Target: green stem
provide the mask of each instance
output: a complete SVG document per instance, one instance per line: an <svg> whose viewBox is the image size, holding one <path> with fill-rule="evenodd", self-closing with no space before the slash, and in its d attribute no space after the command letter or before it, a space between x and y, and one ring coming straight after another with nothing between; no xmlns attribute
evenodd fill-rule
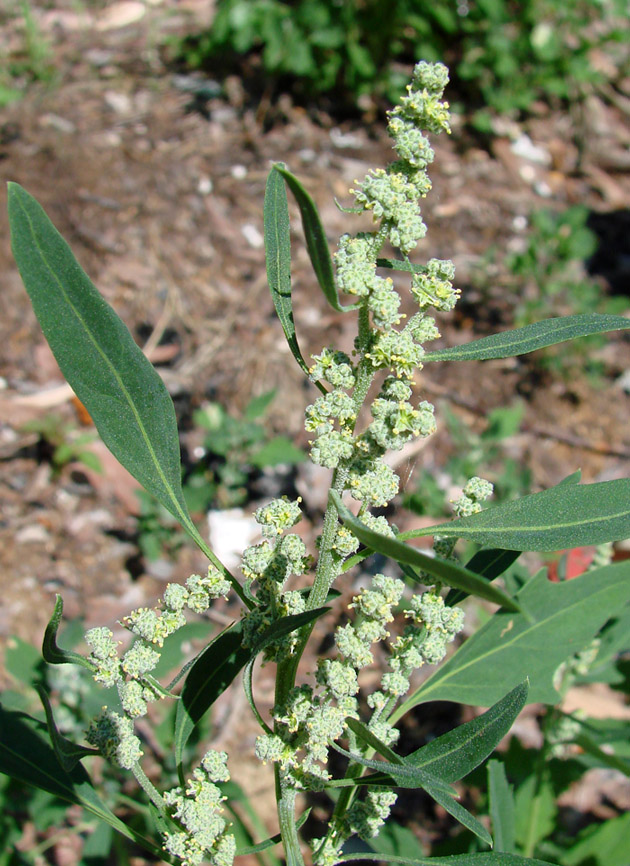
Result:
<svg viewBox="0 0 630 866"><path fill-rule="evenodd" d="M137 762L132 769L133 774L140 785L147 795L150 800L164 816L166 813L166 804L163 798L148 778L138 762Z"/></svg>
<svg viewBox="0 0 630 866"><path fill-rule="evenodd" d="M276 791L279 823L286 861L286 866L305 866L300 847L295 817L295 807L296 791L283 780L281 771L277 763L274 767L276 782Z"/></svg>

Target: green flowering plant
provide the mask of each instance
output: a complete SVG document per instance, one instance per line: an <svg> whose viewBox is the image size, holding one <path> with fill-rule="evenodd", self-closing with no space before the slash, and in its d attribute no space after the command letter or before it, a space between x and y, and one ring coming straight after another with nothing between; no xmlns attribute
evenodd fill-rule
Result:
<svg viewBox="0 0 630 866"><path fill-rule="evenodd" d="M132 640L122 651L108 625L87 631L88 656L62 649L56 641L63 609L59 596L44 638L43 655L48 664L79 664L115 695L88 727L83 745L60 735L48 697L42 692L49 738L35 719L2 709L1 771L79 804L158 857L174 864L230 866L235 858L281 844L287 864L327 866L357 859L478 866L540 863L494 843L489 828L459 803L453 785L486 760L528 700L555 704L554 672L587 645L630 596L630 567L605 558L589 573L567 585L549 585L544 574L496 585L521 553L606 543L630 536L630 481L624 479L582 486L576 473L557 487L494 507L485 507L493 486L479 476L469 479L453 507L455 518L432 528L399 533L381 512L398 495L399 479L386 457L415 438L436 433L433 405L414 398L414 373L427 363L508 357L576 337L630 327L628 318L590 314L547 320L460 346L430 351L424 346L441 336L431 311L449 312L458 300L453 263L432 258L423 266L408 258L426 232L419 202L432 187L426 170L435 156L425 133L449 132L446 66L419 62L402 102L388 116L397 159L386 168L373 170L353 189L354 211L371 213L372 231L343 235L331 258L316 207L306 190L282 163L271 167L264 206L267 271L273 301L292 354L320 395L305 410L311 460L332 472L329 500L315 554L292 529L302 520L300 501L275 499L255 511L262 539L243 550L240 575L232 573L211 550L189 516L182 491L176 418L165 387L116 314L104 302L36 201L15 183L8 188L13 251L39 321L66 377L88 409L105 443L134 476L172 513L209 559L207 574L192 574L184 585L169 583L156 607L135 609L122 621ZM260 728L254 754L274 772L279 834L249 846L239 845L226 808L229 755L209 748L192 769L186 766L188 742L211 706L242 670L246 696ZM300 208L309 253L321 291L334 309L358 318L354 355L326 346L309 367L300 352L292 312L287 188ZM477 853L447 857L398 857L379 852L376 841L402 788L421 788L476 838ZM219 634L167 685L155 675L165 641L186 624L188 614L204 614L216 599L236 594L243 615ZM398 563L407 581L377 573L354 593L346 616L334 631L334 651L317 659L308 676L297 670L317 619L327 614L336 597L335 581L375 552ZM148 799L157 832L149 839L108 810L84 765L96 754L133 774ZM404 757L396 751L399 719L419 703L437 698L490 707L485 713ZM143 769L144 744L137 720L146 719L151 703L175 700L174 752L180 784L166 789ZM328 791L334 803L324 836L302 841L296 811L299 793ZM463 601L470 595L494 604L496 612L444 662L448 648L464 627ZM254 661L276 665L275 701L265 716L254 700ZM388 272L406 273L418 311L407 320L400 311L401 299ZM386 657L379 685L366 693L361 672ZM454 550L458 539L476 543L480 549L463 565ZM407 541L420 535L433 535L433 553L423 553ZM441 665L414 691L411 680L418 668ZM505 839L500 809L492 811L494 837ZM345 773L333 773L332 751L345 758ZM398 259L381 256L388 245L400 251Z"/></svg>

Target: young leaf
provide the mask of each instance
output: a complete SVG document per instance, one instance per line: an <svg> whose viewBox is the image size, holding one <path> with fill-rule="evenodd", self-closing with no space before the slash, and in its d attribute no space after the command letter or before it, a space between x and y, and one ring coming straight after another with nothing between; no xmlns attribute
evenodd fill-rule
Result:
<svg viewBox="0 0 630 866"><path fill-rule="evenodd" d="M288 204L285 185L278 172L272 169L268 175L265 192L263 213L267 277L272 298L276 312L291 351L300 368L308 375L308 368L298 344L293 316L291 289L291 259Z"/></svg>
<svg viewBox="0 0 630 866"><path fill-rule="evenodd" d="M454 782L460 780L483 762L507 733L525 704L529 687L526 681L515 688L482 715L433 740L405 758L404 762L425 770L436 776L445 782Z"/></svg>
<svg viewBox="0 0 630 866"><path fill-rule="evenodd" d="M346 306L340 304L330 253L323 226L316 206L312 198L297 178L287 170L283 164L277 162L272 169L272 173L277 172L285 181L295 198L300 210L305 238L310 259L319 284L327 300L334 309L340 312L346 312L357 308L358 304Z"/></svg>
<svg viewBox="0 0 630 866"><path fill-rule="evenodd" d="M398 540L436 534L447 537L462 538L483 544L519 551L551 551L618 541L630 537L630 479L618 479L610 481L590 484L564 483L544 491L490 507L474 515L423 529L400 533Z"/></svg>
<svg viewBox="0 0 630 866"><path fill-rule="evenodd" d="M53 750L42 731L44 725L26 714L7 710L0 705L0 772L59 797L67 802L81 806L125 836L162 859L163 853L159 847L117 818L100 800L84 767L79 762L70 773L60 765Z"/></svg>
<svg viewBox="0 0 630 866"><path fill-rule="evenodd" d="M431 557L400 541L373 531L366 526L345 507L336 491L332 490L330 496L343 522L363 544L372 550L390 557L396 561L421 568L442 582L476 596L493 602L515 611L520 609L518 603L505 593L482 578L454 562Z"/></svg>
<svg viewBox="0 0 630 866"><path fill-rule="evenodd" d="M59 627L63 613L63 598L57 593L53 613L45 630L42 647L42 654L45 661L50 664L75 664L86 668L92 672L95 672L95 666L85 657L73 651L64 650L59 647L56 640Z"/></svg>
<svg viewBox="0 0 630 866"><path fill-rule="evenodd" d="M423 362L455 360L460 361L497 359L517 356L566 341L589 335L630 328L630 319L624 317L604 314L588 313L548 319L516 329L495 334L459 346L447 348L427 353L423 358Z"/></svg>
<svg viewBox="0 0 630 866"><path fill-rule="evenodd" d="M396 720L417 704L430 700L448 700L478 706L489 706L508 690L528 677L530 682L528 702L557 703L559 696L553 685L553 675L560 664L586 646L609 618L630 599L630 563L625 562L593 570L564 583L550 583L543 571L529 580L516 597L533 618L531 622L522 614L499 610L402 704L391 719Z"/></svg>
<svg viewBox="0 0 630 866"><path fill-rule="evenodd" d="M491 760L488 764L488 790L494 842L494 850L500 852L513 853L515 848L515 806L512 786L508 784L503 763L497 760Z"/></svg>
<svg viewBox="0 0 630 866"><path fill-rule="evenodd" d="M16 183L10 183L8 189L9 219L13 254L40 325L63 374L89 413L105 444L120 462L183 526L203 551L233 584L236 591L242 596L240 586L216 558L201 537L188 512L182 491L179 440L173 403L160 377L135 342L126 326L99 293L77 261L69 247L35 199Z"/></svg>

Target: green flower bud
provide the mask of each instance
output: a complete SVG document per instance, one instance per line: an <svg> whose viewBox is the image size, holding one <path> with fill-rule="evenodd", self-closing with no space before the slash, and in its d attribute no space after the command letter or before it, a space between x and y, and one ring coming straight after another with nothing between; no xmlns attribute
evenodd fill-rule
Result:
<svg viewBox="0 0 630 866"><path fill-rule="evenodd" d="M113 761L124 769L132 769L142 756L140 741L134 734L133 722L128 718L124 717L109 709L104 709L98 717L92 721L86 733L86 741L98 749L104 757Z"/></svg>
<svg viewBox="0 0 630 866"><path fill-rule="evenodd" d="M342 388L351 389L355 384L355 371L348 355L343 352L325 348L320 355L312 356L315 363L309 370L309 377L313 383L324 379L335 388Z"/></svg>
<svg viewBox="0 0 630 866"><path fill-rule="evenodd" d="M261 526L263 535L267 538L274 539L286 529L290 528L301 520L300 497L295 501L291 501L286 497L272 500L268 505L258 508L253 516Z"/></svg>
<svg viewBox="0 0 630 866"><path fill-rule="evenodd" d="M137 640L125 654L122 661L122 668L129 676L135 679L141 678L145 674L154 669L159 661L160 655L149 643L143 640Z"/></svg>

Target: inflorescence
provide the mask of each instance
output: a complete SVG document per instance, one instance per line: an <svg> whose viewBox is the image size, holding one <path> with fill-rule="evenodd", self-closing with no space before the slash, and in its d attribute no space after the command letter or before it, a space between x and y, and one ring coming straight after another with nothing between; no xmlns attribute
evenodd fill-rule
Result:
<svg viewBox="0 0 630 866"><path fill-rule="evenodd" d="M370 212L376 225L373 231L341 236L335 256L338 290L358 298L362 317L353 357L328 346L313 358L310 380L330 387L306 409L305 429L312 434L311 457L315 463L335 471L333 484L359 502L359 519L372 530L391 537L396 533L385 517L371 512L386 507L399 491L399 477L384 458L388 451L398 451L416 437L429 437L436 429L433 405L413 400L413 374L422 367L425 343L440 337L431 311L451 311L458 299L452 262L432 258L425 266L411 265L407 255L427 233L419 203L432 187L426 170L435 157L425 133L450 132L448 104L441 99L449 76L445 65L417 63L406 95L389 115L388 127L398 158L385 169L373 169L352 191L357 209ZM271 710L273 723L257 739L254 752L263 763L275 763L282 784L297 790L322 790L330 779L328 755L331 742L347 737L353 749L368 751L348 728L347 719L359 719L360 671L374 663L376 647L388 660L379 687L367 694L370 733L389 747L397 743L398 731L389 720L396 705L409 689L412 673L425 664L438 664L463 626L463 611L447 605L432 577L423 575L428 590L406 600L404 582L380 573L350 601L351 618L334 631L335 658L320 658L311 681L288 689ZM207 576L192 575L184 585L169 584L158 607L134 610L123 622L136 640L122 656L109 628L93 628L85 634L96 681L117 688L124 714L105 708L87 732L87 740L122 768L135 769L143 753L134 729L134 721L146 714L149 703L169 694L153 677L164 640L186 623L185 610L203 614L214 599L227 595L231 584L211 565ZM307 610L308 594L286 585L310 570L312 562L302 538L290 531L301 519L300 502L281 497L255 511L263 539L244 550L241 566L247 597L255 601L242 620L243 645L251 648L275 621ZM170 822L180 829L164 833L164 848L185 866L197 866L207 857L214 866L231 866L236 844L222 813L224 797L218 784L229 779L226 754L209 751L186 784L162 795ZM365 840L377 834L396 799L393 790L371 788L365 797L351 797L344 814L334 814L326 836L313 842L314 862L321 866L335 864L343 843L355 833ZM336 530L320 538L318 569L325 559L329 586L360 547L357 538L337 521ZM379 256L386 243L400 250L411 278L410 293L419 310L404 324L400 297L391 278L378 275ZM456 516L475 514L493 490L489 482L473 477L453 506ZM264 644L264 660L281 663L292 656L301 642L297 631ZM357 421L372 379L381 370L385 376L370 406L371 420L357 433ZM435 538L435 554L448 558L454 554L451 539ZM392 626L397 615L408 622L400 629Z"/></svg>

